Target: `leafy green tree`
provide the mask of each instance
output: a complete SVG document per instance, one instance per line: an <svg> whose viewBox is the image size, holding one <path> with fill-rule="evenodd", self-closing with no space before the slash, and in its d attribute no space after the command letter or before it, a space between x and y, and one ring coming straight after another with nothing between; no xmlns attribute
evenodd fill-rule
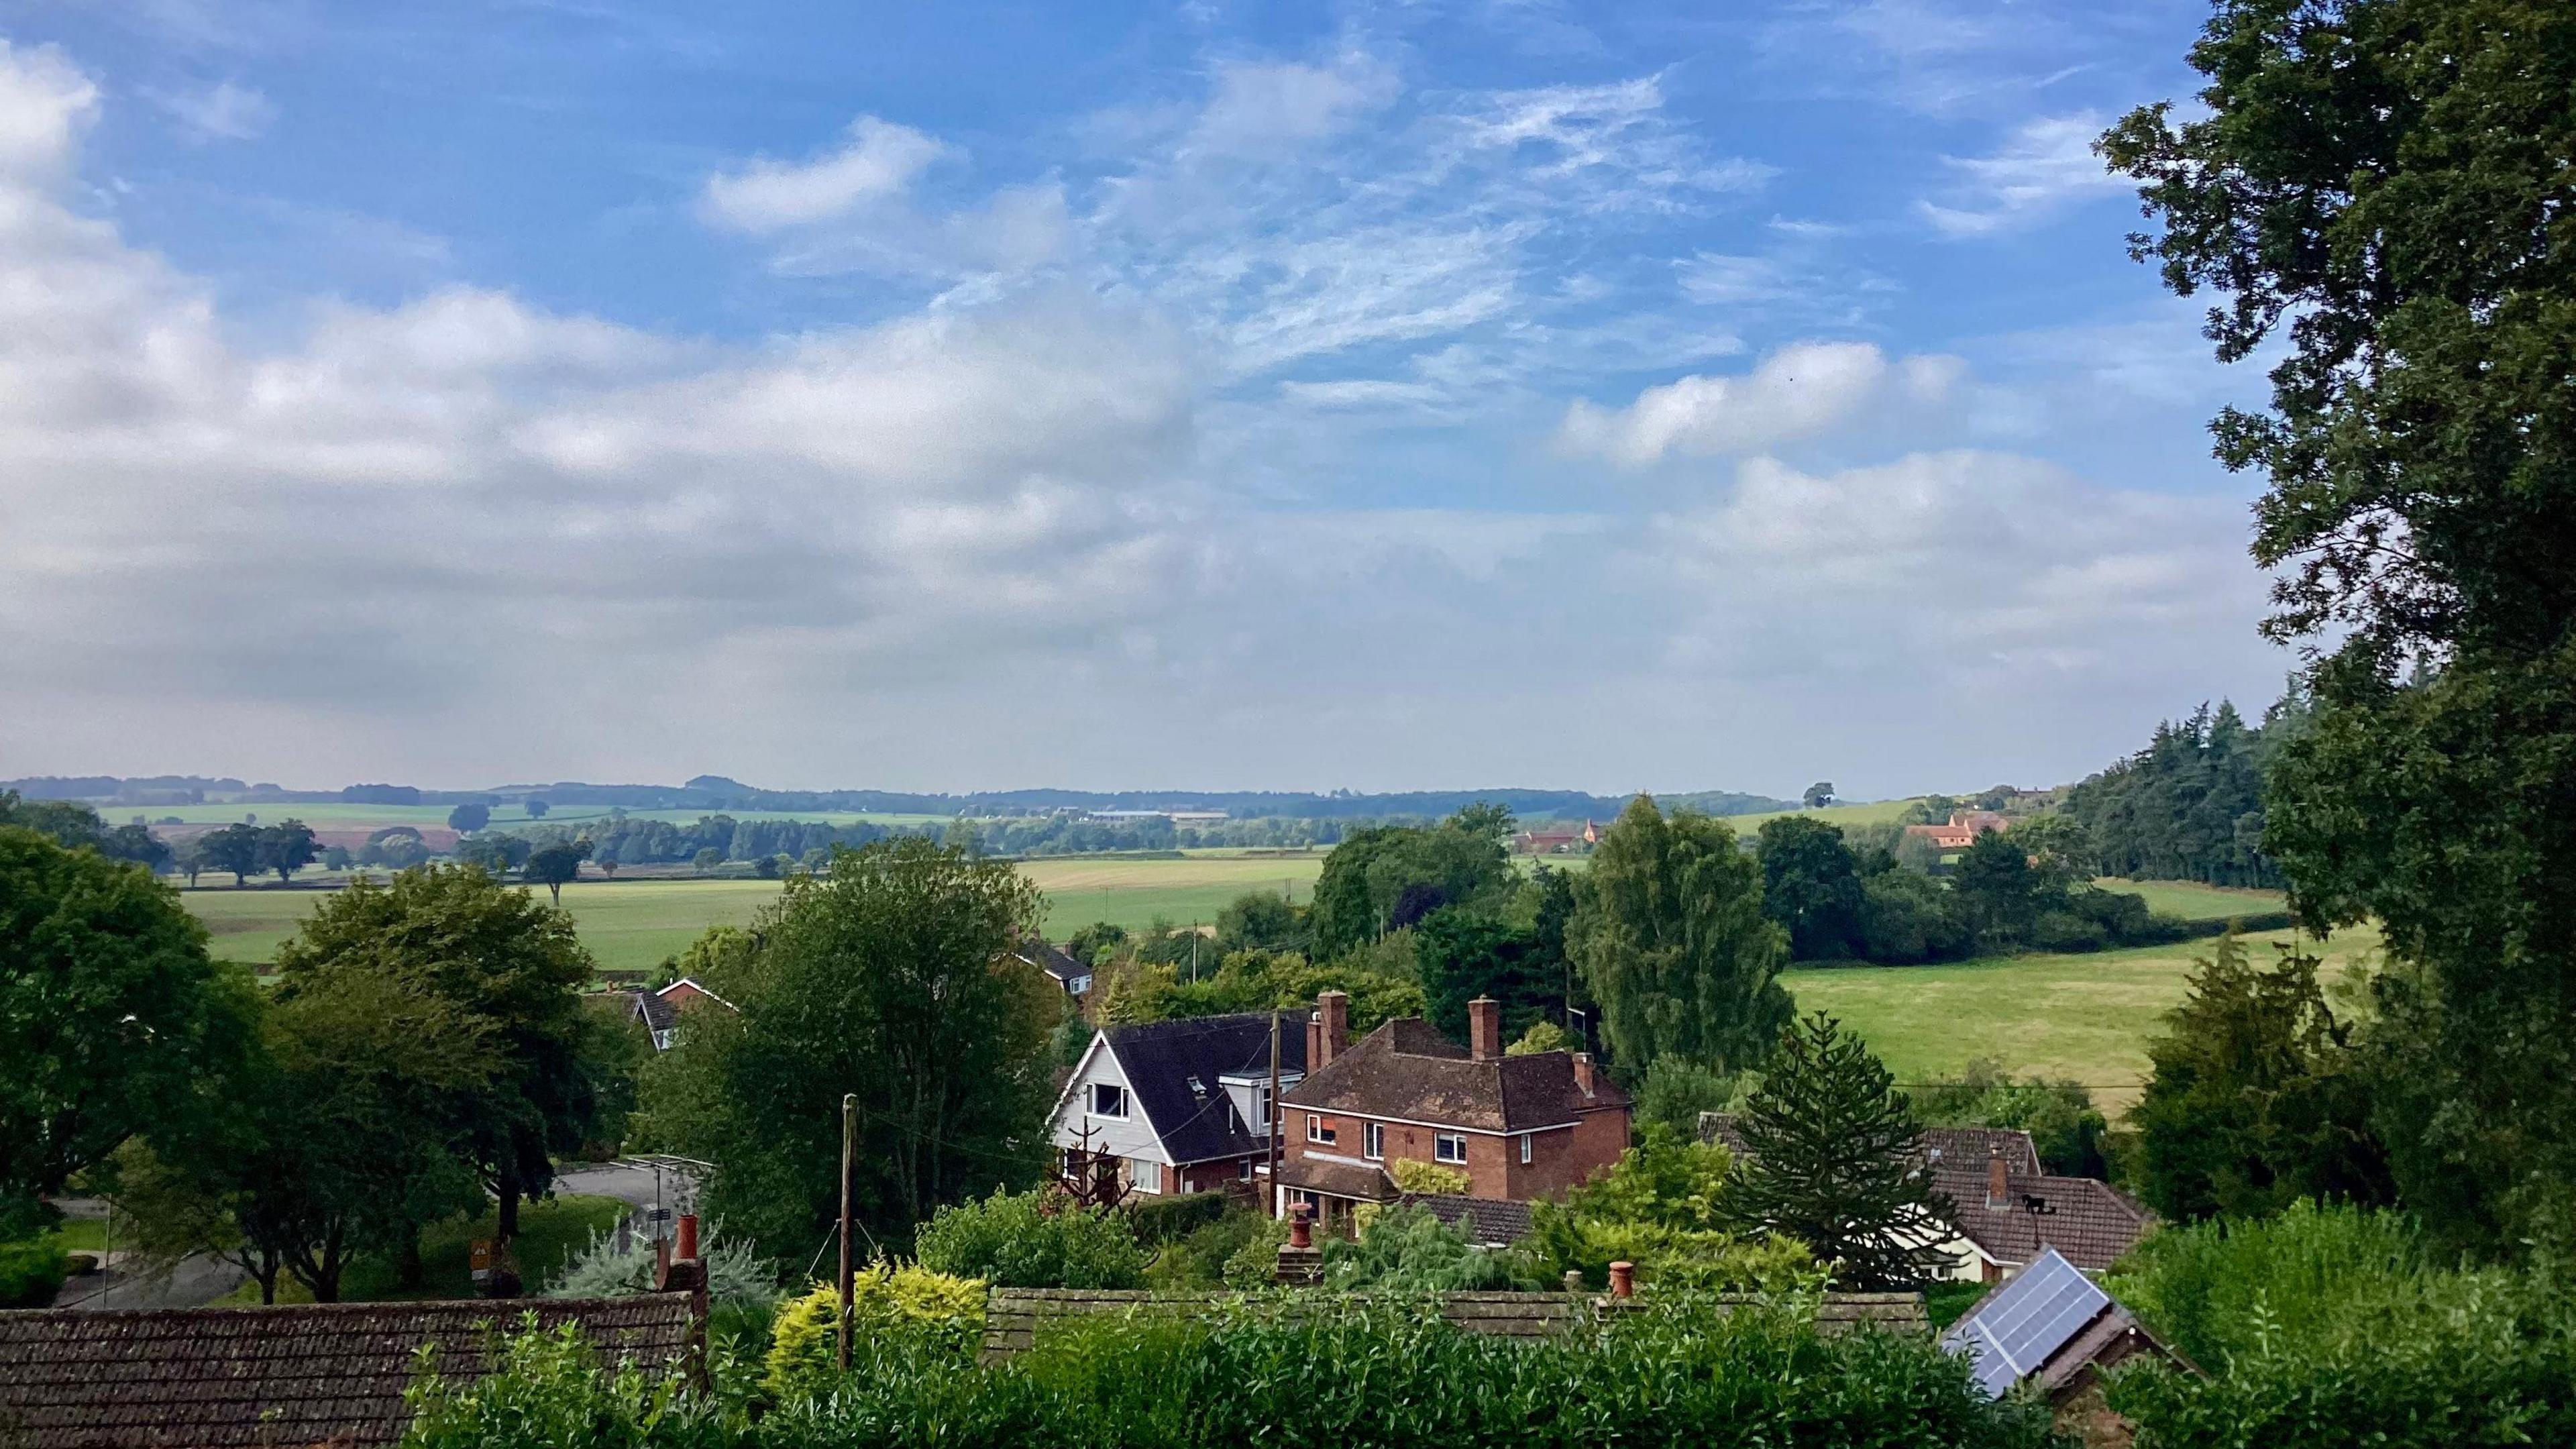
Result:
<svg viewBox="0 0 2576 1449"><path fill-rule="evenodd" d="M2003 831L1982 832L1958 857L1950 877L1951 888L1984 949L2002 949L2027 940L2047 902L2047 879L2032 870L2026 850Z"/></svg>
<svg viewBox="0 0 2576 1449"><path fill-rule="evenodd" d="M2384 1203L2393 1197L2386 1151L2370 1131L2370 1087L2352 1053L2352 1024L2338 1019L2317 980L2315 958L2290 952L2269 972L2250 967L2243 941L2230 934L2197 966L2187 998L2167 1016L2171 1032L2148 1048L2155 1070L2129 1120L2139 1139L2132 1177L2143 1199L2166 1217L2264 1216L2306 1197Z"/></svg>
<svg viewBox="0 0 2576 1449"><path fill-rule="evenodd" d="M1612 1054L1627 1072L1641 1074L1668 1051L1703 1064L1734 1067L1759 1061L1794 1011L1776 976L1789 957L1786 933L1763 914L1761 870L1727 822L1684 810L1667 817L1649 797L1640 796L1625 809L1593 853L1591 869L1576 883L1577 907L1568 929L1568 951L1602 1010L1602 1030Z"/></svg>
<svg viewBox="0 0 2576 1449"><path fill-rule="evenodd" d="M597 1023L583 1008L580 994L596 970L567 916L469 866L430 867L403 872L386 885L358 881L328 897L277 954L281 994L291 997L343 971L370 971L402 980L435 997L487 1032L500 1064L485 1089L460 1107L465 1151L498 1201L498 1232L505 1239L516 1236L520 1202L550 1190L554 1157L584 1146L614 1089Z"/></svg>
<svg viewBox="0 0 2576 1449"><path fill-rule="evenodd" d="M1740 1227L1783 1234L1809 1246L1818 1260L1832 1265L1837 1284L1863 1289L1914 1288L1947 1268L1952 1260L1940 1247L1956 1207L1932 1188L1917 1159L1921 1125L1883 1063L1821 1010L1786 1029L1760 1086L1737 1121L1749 1156L1728 1195L1728 1214Z"/></svg>
<svg viewBox="0 0 2576 1449"><path fill-rule="evenodd" d="M1252 891L1239 896L1219 911L1216 923L1216 944L1221 953L1247 949L1284 950L1303 950L1305 933L1302 915L1284 895L1265 891Z"/></svg>
<svg viewBox="0 0 2576 1449"><path fill-rule="evenodd" d="M545 885L549 889L552 904L559 907L561 886L578 878L581 863L592 853L592 843L585 838L569 842L550 845L530 852L522 869L523 877L532 883Z"/></svg>
<svg viewBox="0 0 2576 1449"><path fill-rule="evenodd" d="M1802 795L1802 805L1808 809L1819 809L1833 804L1835 799L1835 786L1830 782L1819 781L1810 785Z"/></svg>
<svg viewBox="0 0 2576 1449"><path fill-rule="evenodd" d="M532 797L525 800L522 807L525 814L530 820L540 820L546 817L550 809L549 803L541 798Z"/></svg>
<svg viewBox="0 0 2576 1449"><path fill-rule="evenodd" d="M529 842L521 837L505 834L486 834L459 842L455 854L460 863L475 866L496 877L526 866L534 852Z"/></svg>
<svg viewBox="0 0 2576 1449"><path fill-rule="evenodd" d="M1780 816L1763 823L1757 837L1765 912L1789 932L1793 956L1807 960L1849 959L1861 947L1864 894L1857 863L1837 826L1805 816Z"/></svg>
<svg viewBox="0 0 2576 1449"><path fill-rule="evenodd" d="M205 868L221 870L234 874L237 888L245 885L247 876L265 868L262 856L263 837L259 827L245 823L235 823L201 835L194 844L194 856Z"/></svg>
<svg viewBox="0 0 2576 1449"><path fill-rule="evenodd" d="M1550 955L1537 927L1523 928L1454 907L1446 907L1424 918L1415 930L1417 970L1430 1022L1453 1040L1465 1041L1468 1034L1467 1003L1481 996L1492 997L1500 1006L1505 1037L1519 1036L1541 1022L1563 1020L1565 967L1561 954Z"/></svg>
<svg viewBox="0 0 2576 1449"><path fill-rule="evenodd" d="M33 1223L38 1195L60 1192L67 1177L92 1167L132 1136L181 1129L215 1109L215 1084L249 1050L256 999L247 977L208 958L205 929L181 907L175 893L140 869L17 827L0 827L0 1238Z"/></svg>
<svg viewBox="0 0 2576 1449"><path fill-rule="evenodd" d="M1068 939L1065 949L1078 960L1097 966L1105 964L1128 939L1128 934L1124 928L1110 922L1099 922L1078 929Z"/></svg>
<svg viewBox="0 0 2576 1449"><path fill-rule="evenodd" d="M2146 748L2077 784L2069 793L2063 815L2040 818L2070 820L2083 827L2082 837L2066 836L2056 841L2087 873L2142 879L2188 879L2219 885L2275 887L2283 883L2277 862L2262 852L2264 770L2278 740L2296 728L2305 706L2295 693L2273 708L2261 727L2247 725L2231 703L2222 700L2214 713L2206 704L2185 720L2160 723Z"/></svg>
<svg viewBox="0 0 2576 1449"><path fill-rule="evenodd" d="M693 868L701 874L711 873L723 864L725 857L723 850L710 846L698 849L692 858Z"/></svg>
<svg viewBox="0 0 2576 1449"><path fill-rule="evenodd" d="M294 872L311 864L320 852L313 831L299 820L289 819L259 830L258 857L260 867L277 872L281 884L290 882Z"/></svg>
<svg viewBox="0 0 2576 1449"><path fill-rule="evenodd" d="M1389 826L1367 827L1351 832L1326 858L1307 914L1315 955L1328 959L1363 946L1391 930L1407 927L1445 905L1491 910L1514 882L1506 843L1514 825L1510 811L1498 806L1476 804L1431 827Z"/></svg>
<svg viewBox="0 0 2576 1449"><path fill-rule="evenodd" d="M2267 410L2222 412L2214 428L2223 462L2266 474L2253 553L2276 572L2271 636L2315 645L2311 715L2271 765L2262 844L2290 876L2295 907L2316 927L2376 918L2399 962L2376 1032L2428 1034L2388 1048L2409 1073L2383 1085L2381 1124L2405 1195L2452 1244L2501 1248L2532 1240L2540 1226L2576 1215L2576 853L2576 466L2576 411L2567 407L2576 277L2564 236L2565 158L2576 145L2576 11L2528 0L2226 0L2189 56L2207 82L2192 120L2153 105L2125 117L2101 142L2112 165L2137 178L2159 232L2133 241L2175 292L2219 291L2209 330L2224 361L2279 347Z"/></svg>
<svg viewBox="0 0 2576 1449"><path fill-rule="evenodd" d="M836 851L829 875L790 877L779 900L756 917L748 952L711 966L705 982L739 1010L703 1012L645 1081L644 1104L663 1140L718 1165L709 1193L709 1211L762 1243L810 1242L836 1212L843 1093L859 1102L857 1213L875 1241L903 1244L938 1205L1036 1182L1047 1152L1044 1124L1053 1093L1044 1046L1063 1011L1062 992L1009 948L1037 925L1038 893L1007 861L974 858L914 837Z"/></svg>
<svg viewBox="0 0 2576 1449"><path fill-rule="evenodd" d="M489 824L491 816L490 806L480 802L465 802L457 805L449 812L446 823L449 828L462 834L471 834L485 829Z"/></svg>
<svg viewBox="0 0 2576 1449"><path fill-rule="evenodd" d="M1728 1111L1737 1105L1745 1079L1670 1053L1658 1056L1634 1087L1635 1119L1641 1130L1655 1124L1683 1137L1695 1136L1702 1113Z"/></svg>

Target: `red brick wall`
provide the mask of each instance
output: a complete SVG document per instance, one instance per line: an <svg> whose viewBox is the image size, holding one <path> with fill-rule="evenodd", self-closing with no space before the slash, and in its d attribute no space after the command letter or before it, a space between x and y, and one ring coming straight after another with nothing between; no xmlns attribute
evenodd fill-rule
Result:
<svg viewBox="0 0 2576 1449"><path fill-rule="evenodd" d="M1629 1111L1623 1108L1585 1113L1573 1128L1535 1133L1532 1162L1526 1165L1519 1162L1520 1138L1480 1132L1466 1132L1467 1161L1463 1164L1437 1163L1434 1128L1391 1122L1384 1125L1383 1158L1371 1164L1391 1169L1397 1160L1410 1159L1447 1167L1463 1166L1471 1178L1467 1195L1525 1201L1560 1197L1568 1189L1613 1166L1629 1144ZM1287 1125L1283 1164L1301 1160L1309 1149L1365 1162L1365 1118L1318 1113L1337 1130L1337 1141L1329 1146L1308 1143L1305 1111L1293 1111Z"/></svg>

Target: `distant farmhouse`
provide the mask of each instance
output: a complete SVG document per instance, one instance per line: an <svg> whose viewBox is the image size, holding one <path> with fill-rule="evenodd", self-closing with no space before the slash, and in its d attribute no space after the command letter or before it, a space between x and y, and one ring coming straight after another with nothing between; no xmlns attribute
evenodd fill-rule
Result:
<svg viewBox="0 0 2576 1449"><path fill-rule="evenodd" d="M2011 822L2003 813L1984 810L1952 811L1948 824L1921 824L1905 826L1907 836L1926 840L1943 852L1963 850L1971 846L1980 834L2005 830Z"/></svg>
<svg viewBox="0 0 2576 1449"><path fill-rule="evenodd" d="M1579 830L1568 828L1534 829L1521 831L1511 838L1511 848L1515 853L1529 855L1584 853L1597 845L1601 837L1601 828L1588 818Z"/></svg>

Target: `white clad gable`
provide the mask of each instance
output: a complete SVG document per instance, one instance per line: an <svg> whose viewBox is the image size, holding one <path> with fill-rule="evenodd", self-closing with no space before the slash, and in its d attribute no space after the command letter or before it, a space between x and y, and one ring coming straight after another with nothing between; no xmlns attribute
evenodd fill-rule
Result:
<svg viewBox="0 0 2576 1449"><path fill-rule="evenodd" d="M1171 1159L1138 1101L1131 1081L1103 1032L1097 1033L1060 1098L1049 1130L1052 1143L1060 1149L1081 1149L1136 1160L1169 1164ZM1096 1086L1112 1087L1125 1099L1126 1115L1122 1118L1093 1112Z"/></svg>

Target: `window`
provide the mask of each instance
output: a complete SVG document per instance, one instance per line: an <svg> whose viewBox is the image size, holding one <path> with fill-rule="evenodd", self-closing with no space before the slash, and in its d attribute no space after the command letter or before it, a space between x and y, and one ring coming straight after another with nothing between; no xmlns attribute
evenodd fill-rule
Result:
<svg viewBox="0 0 2576 1449"><path fill-rule="evenodd" d="M1374 1161L1384 1157L1383 1124L1370 1122L1364 1125L1364 1156Z"/></svg>
<svg viewBox="0 0 2576 1449"><path fill-rule="evenodd" d="M1337 1143L1337 1129L1328 1123L1321 1115L1309 1114L1307 1118L1307 1137L1309 1142L1325 1145L1333 1145Z"/></svg>
<svg viewBox="0 0 2576 1449"><path fill-rule="evenodd" d="M1534 1134L1524 1133L1520 1139L1520 1162L1525 1165L1531 1163L1533 1159Z"/></svg>
<svg viewBox="0 0 2576 1449"><path fill-rule="evenodd" d="M1125 1119L1129 1114L1127 1093L1124 1087L1109 1083L1093 1083L1090 1089L1090 1115L1110 1118Z"/></svg>
<svg viewBox="0 0 2576 1449"><path fill-rule="evenodd" d="M1160 1194L1163 1190L1163 1164L1144 1161L1131 1161L1131 1179L1136 1190L1143 1193Z"/></svg>
<svg viewBox="0 0 2576 1449"><path fill-rule="evenodd" d="M1444 1163L1463 1164L1466 1160L1466 1146L1463 1134L1439 1133L1435 1135L1435 1160Z"/></svg>

